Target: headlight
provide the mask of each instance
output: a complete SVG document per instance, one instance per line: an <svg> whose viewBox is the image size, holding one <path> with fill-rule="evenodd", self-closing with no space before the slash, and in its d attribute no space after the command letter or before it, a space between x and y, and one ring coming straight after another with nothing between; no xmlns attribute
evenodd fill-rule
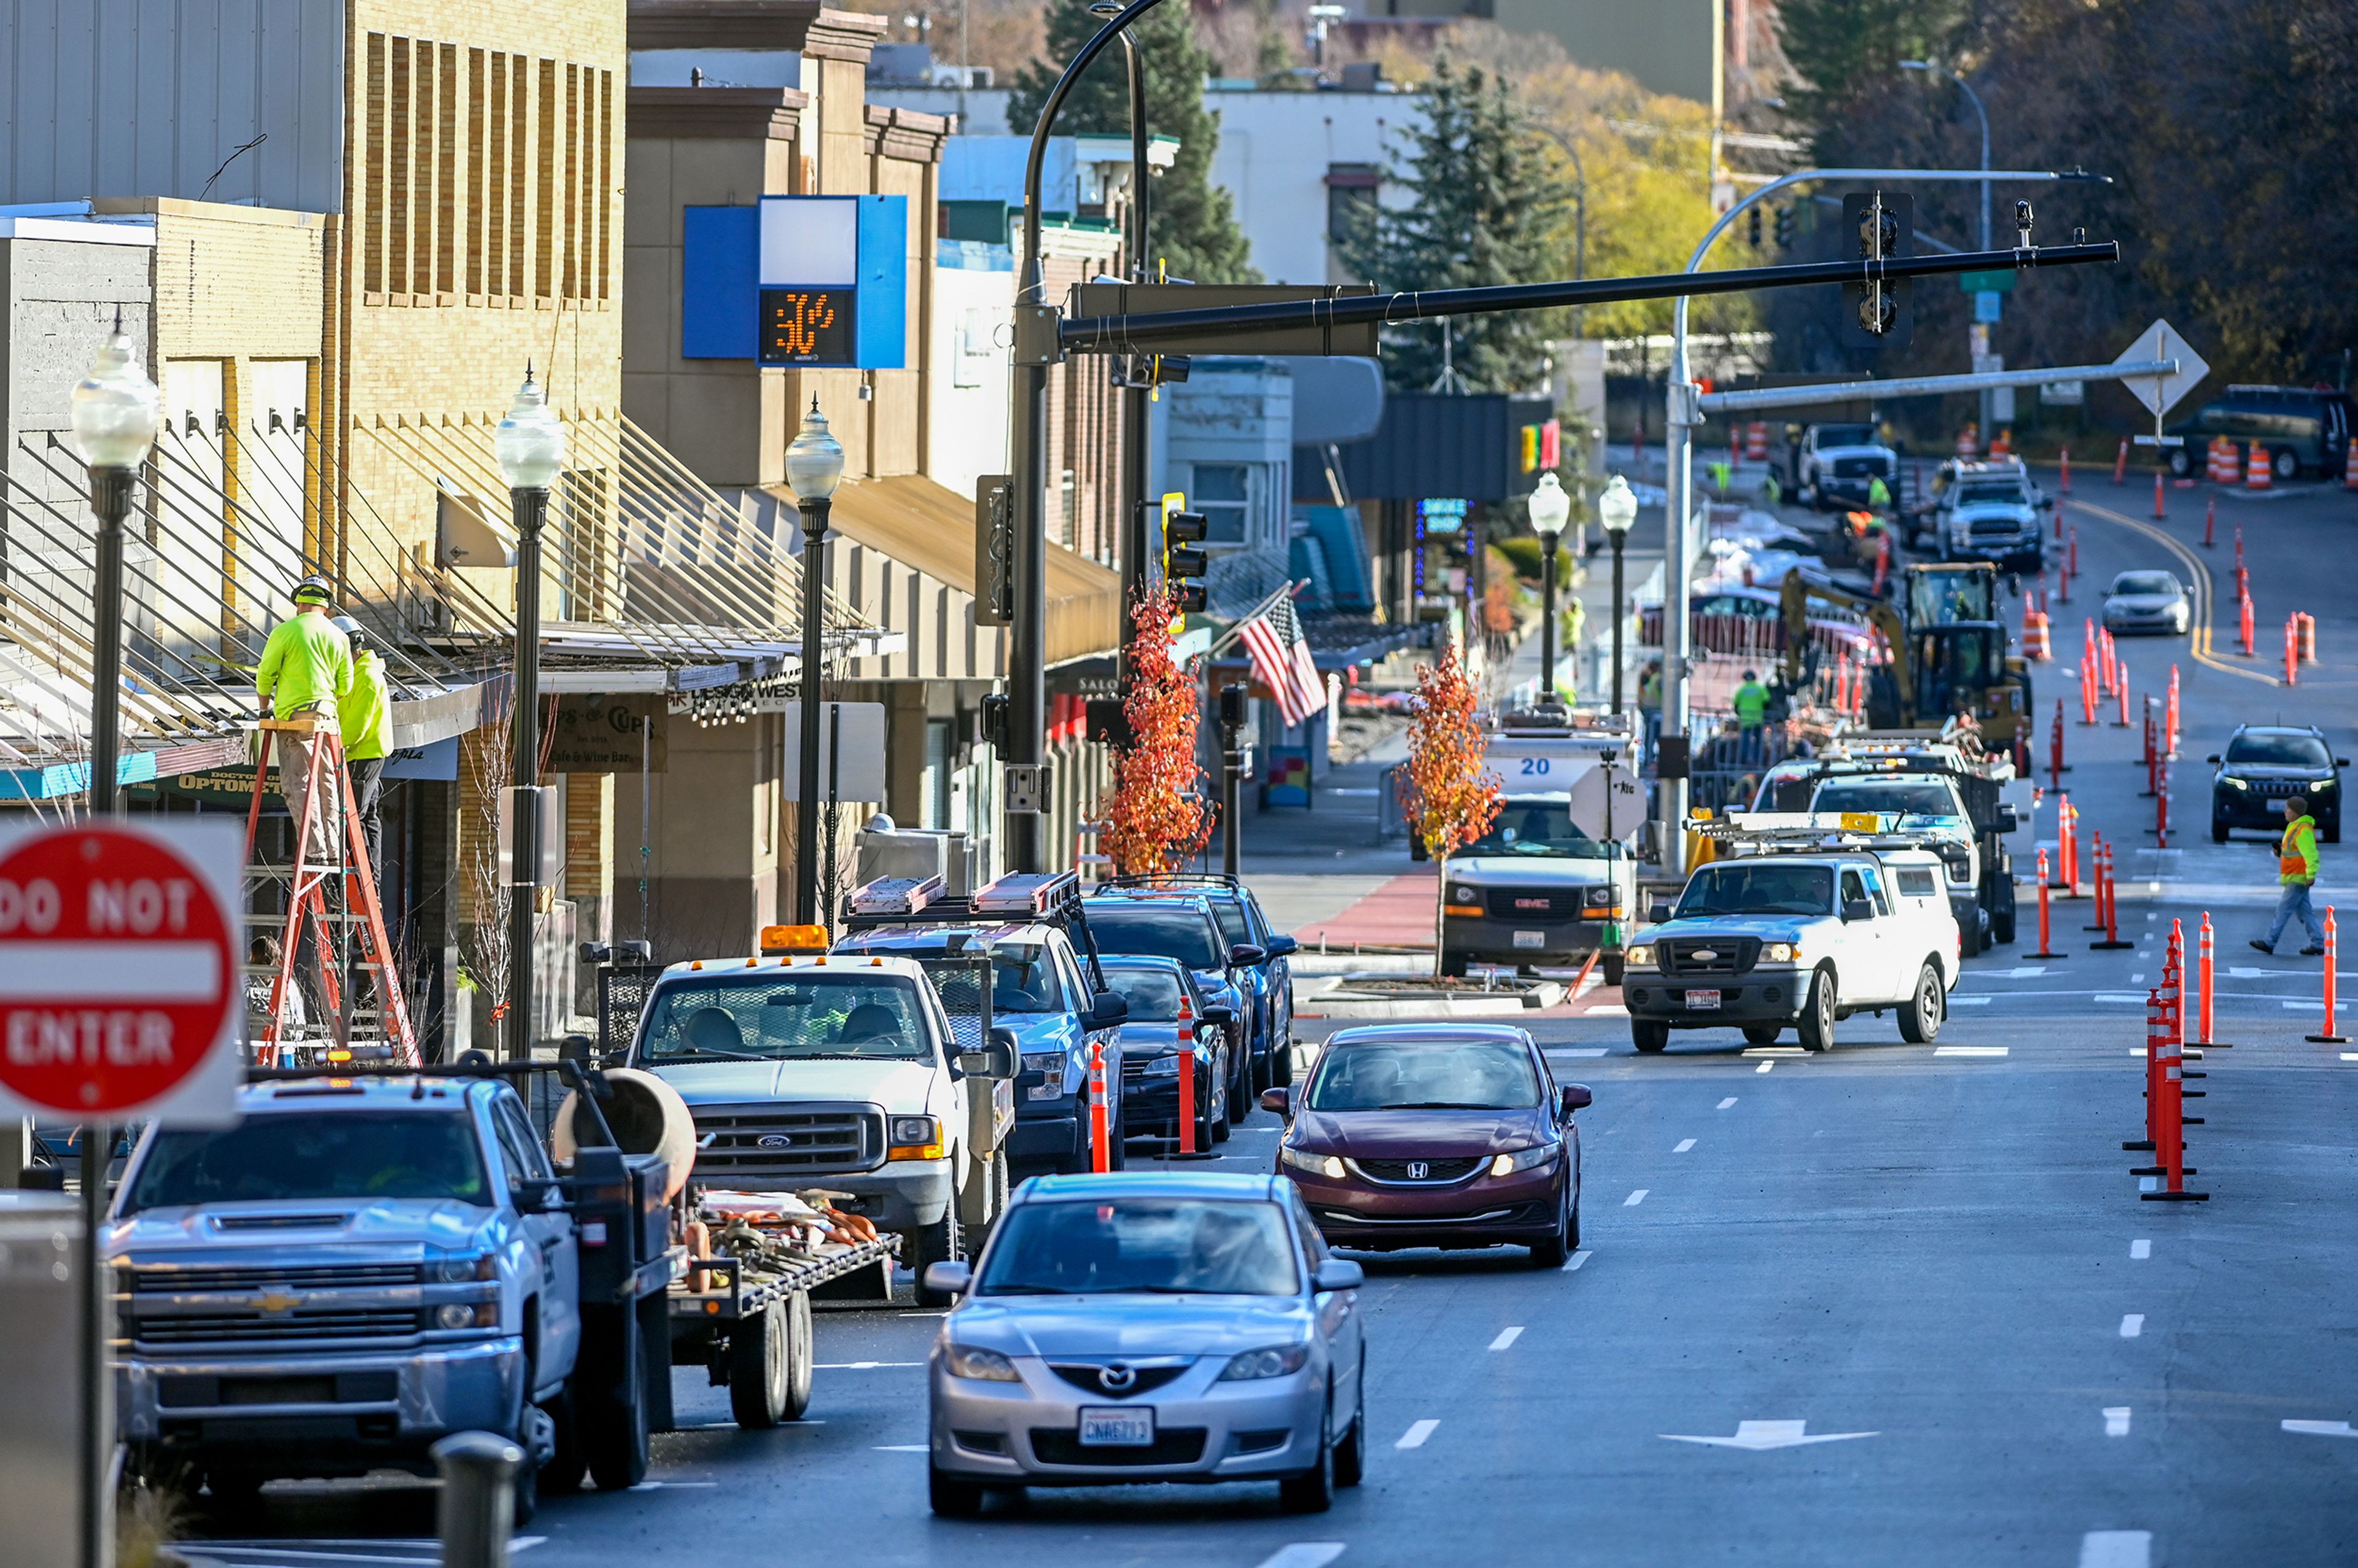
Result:
<svg viewBox="0 0 2358 1568"><path fill-rule="evenodd" d="M1625 966L1649 968L1654 965L1655 957L1651 945L1640 944L1628 947L1625 954Z"/></svg>
<svg viewBox="0 0 2358 1568"><path fill-rule="evenodd" d="M1039 1071L1043 1080L1027 1090L1027 1098L1033 1099L1059 1098L1065 1091L1065 1079L1067 1059L1063 1052L1026 1053L1021 1058L1022 1069L1026 1071Z"/></svg>
<svg viewBox="0 0 2358 1568"><path fill-rule="evenodd" d="M2338 778L2327 778L2312 782L2306 786L2311 795L2325 793L2338 787Z"/></svg>
<svg viewBox="0 0 2358 1568"><path fill-rule="evenodd" d="M1769 943L1764 945L1759 955L1759 961L1769 963L1798 963L1801 961L1801 949L1799 944L1784 943Z"/></svg>
<svg viewBox="0 0 2358 1568"><path fill-rule="evenodd" d="M1266 1347L1238 1354L1233 1357L1216 1381L1260 1379L1289 1375L1302 1369L1308 1359L1307 1345L1296 1345Z"/></svg>
<svg viewBox="0 0 2358 1568"><path fill-rule="evenodd" d="M1142 1075L1152 1076L1177 1076L1180 1054L1175 1051L1167 1054L1150 1058L1145 1061L1142 1067Z"/></svg>
<svg viewBox="0 0 2358 1568"><path fill-rule="evenodd" d="M497 1277L496 1257L491 1252L446 1255L436 1260L428 1260L425 1275L428 1281L453 1282L492 1280Z"/></svg>
<svg viewBox="0 0 2358 1568"><path fill-rule="evenodd" d="M1474 888L1464 886L1458 886L1453 889L1452 895L1454 901L1462 903L1473 903L1478 895Z"/></svg>
<svg viewBox="0 0 2358 1568"><path fill-rule="evenodd" d="M2230 776L2222 776L2218 782L2231 788L2238 790L2246 790L2250 787L2247 782L2241 779Z"/></svg>
<svg viewBox="0 0 2358 1568"><path fill-rule="evenodd" d="M1282 1162L1291 1166L1332 1179L1341 1179L1347 1174L1342 1162L1338 1156L1307 1152L1282 1143L1279 1153Z"/></svg>
<svg viewBox="0 0 2358 1568"><path fill-rule="evenodd" d="M498 1327L498 1307L497 1303L445 1303L435 1310L436 1325L446 1330L456 1330L472 1327Z"/></svg>
<svg viewBox="0 0 2358 1568"><path fill-rule="evenodd" d="M953 1376L970 1379L1017 1382L1020 1379L1009 1357L996 1351L952 1344L946 1346L944 1354L945 1366Z"/></svg>
<svg viewBox="0 0 2358 1568"><path fill-rule="evenodd" d="M897 1116L890 1119L888 1159L936 1160L944 1157L944 1148L937 1120L930 1116Z"/></svg>
<svg viewBox="0 0 2358 1568"><path fill-rule="evenodd" d="M1597 887L1585 890L1585 902L1587 906L1595 907L1610 905L1614 901L1614 890L1610 887Z"/></svg>
<svg viewBox="0 0 2358 1568"><path fill-rule="evenodd" d="M1490 1174L1495 1177L1502 1177L1536 1168L1552 1162L1561 1148L1558 1143L1546 1143L1515 1152L1499 1153L1491 1161Z"/></svg>

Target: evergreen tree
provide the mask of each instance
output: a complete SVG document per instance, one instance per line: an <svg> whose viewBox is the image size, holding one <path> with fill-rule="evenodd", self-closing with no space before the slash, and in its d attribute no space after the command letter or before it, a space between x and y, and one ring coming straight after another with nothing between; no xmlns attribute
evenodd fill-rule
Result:
<svg viewBox="0 0 2358 1568"><path fill-rule="evenodd" d="M1166 262L1170 276L1206 284L1259 282L1261 276L1249 264L1248 242L1236 222L1231 194L1211 183L1211 167L1218 138L1218 116L1204 105L1204 83L1212 61L1195 35L1187 0L1167 0L1133 28L1142 56L1150 133L1179 138L1174 165L1152 178L1148 259ZM1010 129L1028 137L1063 68L1103 24L1080 0L1061 0L1046 23L1045 57L1020 72L1008 113ZM1097 57L1065 99L1053 133L1129 135L1129 89L1123 48L1116 41Z"/></svg>
<svg viewBox="0 0 2358 1568"><path fill-rule="evenodd" d="M1476 68L1461 71L1444 56L1417 100L1424 117L1406 136L1410 162L1387 177L1412 194L1408 201L1368 208L1342 247L1347 265L1388 292L1529 283L1558 275L1558 230L1568 205L1568 194L1524 124L1525 115L1505 82ZM1548 322L1541 313L1516 312L1405 325L1384 333L1387 382L1399 390L1422 391L1434 387L1444 372L1444 333L1448 334L1448 367L1464 391L1521 391L1540 382Z"/></svg>
<svg viewBox="0 0 2358 1568"><path fill-rule="evenodd" d="M1941 54L1964 20L1962 0L1779 0L1776 17L1781 47L1798 80L1786 94L1794 114L1812 125L1828 128L1860 96L1888 86L1901 60Z"/></svg>

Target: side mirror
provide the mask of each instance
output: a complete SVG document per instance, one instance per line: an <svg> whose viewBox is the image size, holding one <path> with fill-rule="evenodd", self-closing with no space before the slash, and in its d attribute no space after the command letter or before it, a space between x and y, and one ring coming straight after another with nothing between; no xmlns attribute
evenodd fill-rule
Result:
<svg viewBox="0 0 2358 1568"><path fill-rule="evenodd" d="M1199 1016L1204 1022L1224 1027L1235 1022L1235 1010L1224 1005L1213 1004L1204 1008Z"/></svg>
<svg viewBox="0 0 2358 1568"><path fill-rule="evenodd" d="M1129 1021L1130 1010L1127 998L1113 990L1096 993L1091 1010L1084 1026L1092 1032L1118 1026Z"/></svg>
<svg viewBox="0 0 2358 1568"><path fill-rule="evenodd" d="M972 1270L970 1264L963 1260L944 1260L928 1264L923 1273L923 1284L928 1291L960 1296L971 1286Z"/></svg>
<svg viewBox="0 0 2358 1568"><path fill-rule="evenodd" d="M578 953L579 961L586 964L602 964L611 960L612 951L611 945L593 942L579 943Z"/></svg>
<svg viewBox="0 0 2358 1568"><path fill-rule="evenodd" d="M1365 1283L1364 1269L1358 1262L1330 1257L1317 1266L1313 1276L1314 1288L1320 1292L1360 1289Z"/></svg>
<svg viewBox="0 0 2358 1568"><path fill-rule="evenodd" d="M1841 919L1846 923L1869 919L1874 916L1874 906L1870 900L1863 898L1843 900Z"/></svg>
<svg viewBox="0 0 2358 1568"><path fill-rule="evenodd" d="M1262 1108L1290 1119L1291 1112L1291 1089L1286 1087L1276 1087L1262 1091L1260 1097L1260 1104Z"/></svg>
<svg viewBox="0 0 2358 1568"><path fill-rule="evenodd" d="M2336 756L2334 760L2334 765L2338 768L2350 766L2350 759Z"/></svg>
<svg viewBox="0 0 2358 1568"><path fill-rule="evenodd" d="M1228 962L1229 968L1251 968L1265 962L1271 956L1268 948L1253 944L1235 944L1228 948Z"/></svg>
<svg viewBox="0 0 2358 1568"><path fill-rule="evenodd" d="M618 959L645 964L652 962L652 945L650 941L640 939L619 943L615 946L615 955Z"/></svg>
<svg viewBox="0 0 2358 1568"><path fill-rule="evenodd" d="M2219 753L2207 754L2205 761L2212 764L2220 764L2223 761L2223 756Z"/></svg>
<svg viewBox="0 0 2358 1568"><path fill-rule="evenodd" d="M1667 923L1673 918L1673 906L1668 903L1657 903L1650 906L1649 913L1649 923L1658 925Z"/></svg>
<svg viewBox="0 0 2358 1568"><path fill-rule="evenodd" d="M1291 935L1273 935L1268 939L1266 949L1268 957L1273 958L1289 957L1299 950L1300 944L1296 938Z"/></svg>
<svg viewBox="0 0 2358 1568"><path fill-rule="evenodd" d="M573 1033L566 1035L559 1045L558 1055L560 1059L587 1065L594 1054L594 1041L589 1034Z"/></svg>
<svg viewBox="0 0 2358 1568"><path fill-rule="evenodd" d="M2000 806L1997 816L1997 829L2002 834L2011 834L2018 830L2020 824L2018 814L2011 804Z"/></svg>
<svg viewBox="0 0 2358 1568"><path fill-rule="evenodd" d="M1022 1070L1020 1054L1012 1038L1007 1035L1007 1032L994 1029L990 1042L979 1049L961 1053L958 1057L958 1067L967 1076L1013 1080Z"/></svg>
<svg viewBox="0 0 2358 1568"><path fill-rule="evenodd" d="M1568 1116L1593 1104L1593 1092L1588 1087L1582 1085L1566 1085L1560 1087L1560 1103L1562 1114Z"/></svg>

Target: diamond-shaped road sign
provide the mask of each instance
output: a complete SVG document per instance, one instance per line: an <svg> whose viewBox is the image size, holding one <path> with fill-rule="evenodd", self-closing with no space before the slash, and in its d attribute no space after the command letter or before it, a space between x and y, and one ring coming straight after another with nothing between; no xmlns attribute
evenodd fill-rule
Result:
<svg viewBox="0 0 2358 1568"><path fill-rule="evenodd" d="M2114 362L2120 363L2177 361L2180 368L2174 373L2159 376L2135 376L2123 378L2121 384L2158 417L2178 402L2207 374L2209 365L2166 320L2157 319Z"/></svg>

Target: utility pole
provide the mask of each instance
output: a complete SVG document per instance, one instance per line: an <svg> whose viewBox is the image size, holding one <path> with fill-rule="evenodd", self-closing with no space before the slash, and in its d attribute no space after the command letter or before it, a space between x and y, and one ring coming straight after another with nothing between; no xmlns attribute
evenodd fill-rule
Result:
<svg viewBox="0 0 2358 1568"><path fill-rule="evenodd" d="M1127 689L1135 631L1131 612L1143 597L1147 583L1150 400L1155 378L1154 355L1127 355L1114 361L1123 402L1123 532L1120 542L1121 592L1117 689ZM1120 35L1127 65L1131 148L1130 278L1141 285L1152 281L1148 115L1141 53L1136 37L1126 29ZM1118 15L1121 9L1119 0L1099 0L1090 8L1096 16Z"/></svg>

